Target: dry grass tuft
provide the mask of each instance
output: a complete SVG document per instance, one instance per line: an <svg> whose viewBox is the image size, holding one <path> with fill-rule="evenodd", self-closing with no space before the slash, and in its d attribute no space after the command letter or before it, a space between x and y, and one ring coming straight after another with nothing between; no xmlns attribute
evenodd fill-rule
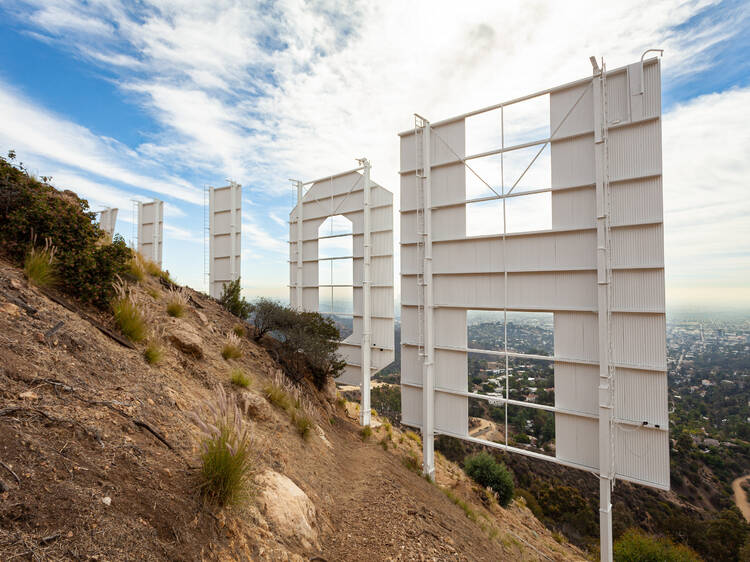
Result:
<svg viewBox="0 0 750 562"><path fill-rule="evenodd" d="M32 238L32 246L25 259L24 266L24 272L27 279L33 284L40 287L48 287L54 285L57 280L57 274L55 268L55 259L56 247L51 244L51 240L48 237L43 248L38 248L34 245L36 238Z"/></svg>
<svg viewBox="0 0 750 562"><path fill-rule="evenodd" d="M238 338L242 338L246 335L245 329L242 325L238 324L236 324L233 328L233 332Z"/></svg>
<svg viewBox="0 0 750 562"><path fill-rule="evenodd" d="M167 296L167 303L166 310L169 316L179 318L183 316L187 307L187 299L181 288L177 288L175 289L170 289Z"/></svg>
<svg viewBox="0 0 750 562"><path fill-rule="evenodd" d="M127 269L126 276L137 282L142 282L146 274L144 262L144 258L137 252L133 252L133 256L127 264Z"/></svg>
<svg viewBox="0 0 750 562"><path fill-rule="evenodd" d="M251 383L251 378L241 369L232 369L230 376L230 382L236 386L243 388L248 388Z"/></svg>
<svg viewBox="0 0 750 562"><path fill-rule="evenodd" d="M222 506L236 504L248 499L253 495L253 479L255 472L256 461L248 428L244 421L233 395L227 395L221 386L216 386L214 400L204 403L205 415L195 412L189 412L189 417L202 432L201 455L200 491L205 498Z"/></svg>
<svg viewBox="0 0 750 562"><path fill-rule="evenodd" d="M144 312L122 280L118 277L117 281L112 284L117 294L112 304L115 322L121 332L134 342L139 342L146 338L147 332L147 324Z"/></svg>
<svg viewBox="0 0 750 562"><path fill-rule="evenodd" d="M233 359L237 359L242 356L241 345L241 340L233 333L229 333L227 336L227 340L222 349L221 353L222 357L226 360Z"/></svg>
<svg viewBox="0 0 750 562"><path fill-rule="evenodd" d="M162 348L156 340L150 340L144 352L144 357L147 363L151 365L155 365L161 362L164 353Z"/></svg>
<svg viewBox="0 0 750 562"><path fill-rule="evenodd" d="M266 384L263 389L263 393L270 403L286 412L290 417L293 424L302 438L306 439L310 436L315 424L313 413L313 408L308 400L301 396L299 388L289 383L285 378L283 374L279 371L274 375L273 379Z"/></svg>

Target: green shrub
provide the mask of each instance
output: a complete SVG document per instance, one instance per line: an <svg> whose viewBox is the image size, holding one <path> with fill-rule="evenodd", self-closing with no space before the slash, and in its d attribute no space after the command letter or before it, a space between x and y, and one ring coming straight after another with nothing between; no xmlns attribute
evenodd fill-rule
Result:
<svg viewBox="0 0 750 562"><path fill-rule="evenodd" d="M233 396L228 396L220 386L216 389L213 403L208 405L209 418L205 421L195 412L190 413L191 420L196 424L203 434L200 457L201 463L200 482L199 487L204 497L221 505L235 504L245 499L250 495L255 468L250 436Z"/></svg>
<svg viewBox="0 0 750 562"><path fill-rule="evenodd" d="M340 333L334 321L317 313L299 311L262 297L251 305L252 318L255 339L259 340L270 331L279 337L273 349L277 359L287 377L296 382L307 376L319 390L324 388L329 378L335 378L343 369L346 363L338 356L338 343L340 339Z"/></svg>
<svg viewBox="0 0 750 562"><path fill-rule="evenodd" d="M146 338L147 332L147 324L145 320L143 312L131 294L127 294L123 288L119 296L113 301L112 306L115 322L121 332L134 342L139 342Z"/></svg>
<svg viewBox="0 0 750 562"><path fill-rule="evenodd" d="M163 356L163 351L160 345L154 341L149 342L149 343L144 351L144 357L147 363L153 365L158 364L162 360Z"/></svg>
<svg viewBox="0 0 750 562"><path fill-rule="evenodd" d="M50 244L49 238L47 240L44 247L40 248L32 246L28 253L24 262L24 273L28 280L33 284L40 287L48 287L57 283L57 276L55 268L55 257L56 248Z"/></svg>
<svg viewBox="0 0 750 562"><path fill-rule="evenodd" d="M21 165L15 167L5 159L0 157L0 244L4 253L21 266L28 252L32 233L56 247L55 265L60 291L103 309L108 307L114 294L112 283L119 276L126 274L132 253L120 235L116 235L112 243L106 243L104 234L95 222L95 214L89 211L88 203L69 191L59 191L51 186L33 179Z"/></svg>
<svg viewBox="0 0 750 562"><path fill-rule="evenodd" d="M225 309L234 315L244 320L249 316L252 306L241 295L240 278L225 284L223 287L219 302Z"/></svg>
<svg viewBox="0 0 750 562"><path fill-rule="evenodd" d="M499 503L504 507L507 507L513 498L514 492L514 485L513 478L510 472L504 464L496 460L493 456L484 451L467 457L464 461L464 469L467 475L483 487L489 487L497 494Z"/></svg>
<svg viewBox="0 0 750 562"><path fill-rule="evenodd" d="M184 315L187 305L187 300L181 290L177 289L170 289L167 299L167 303L166 310L169 316L179 318Z"/></svg>
<svg viewBox="0 0 750 562"><path fill-rule="evenodd" d="M232 369L230 377L230 382L233 384L242 388L247 388L250 386L251 380L249 376L244 373L241 369Z"/></svg>
<svg viewBox="0 0 750 562"><path fill-rule="evenodd" d="M222 349L221 353L222 357L226 360L233 359L237 359L242 356L242 352L240 346L241 343L239 339L233 332L227 335L227 340Z"/></svg>
<svg viewBox="0 0 750 562"><path fill-rule="evenodd" d="M667 538L650 536L637 529L629 529L614 544L614 561L619 562L698 562L702 559L694 551L683 545L676 545Z"/></svg>
<svg viewBox="0 0 750 562"><path fill-rule="evenodd" d="M372 436L373 432L372 428L369 426L365 426L360 429L360 436L363 442L367 440Z"/></svg>

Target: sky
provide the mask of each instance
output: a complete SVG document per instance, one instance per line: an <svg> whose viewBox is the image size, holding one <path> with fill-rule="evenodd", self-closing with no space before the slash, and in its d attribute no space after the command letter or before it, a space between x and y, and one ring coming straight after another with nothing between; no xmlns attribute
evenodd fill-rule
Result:
<svg viewBox="0 0 750 562"><path fill-rule="evenodd" d="M33 174L51 176L54 186L73 190L89 201L92 210L119 207L117 230L128 240L133 236L132 200L165 200L164 265L179 282L204 290L204 187L226 185L229 178L243 185L242 284L246 296L288 297L287 219L296 197L288 178L311 179L356 167L356 158L367 156L372 163L372 179L394 192L394 207L398 212L398 132L413 127L415 112L435 121L590 75L589 55L604 57L609 69L635 62L647 48L663 48L662 73L665 250L668 309L750 308L750 77L750 4L741 1L523 2L354 1L330 0L232 1L0 0L0 154L12 149Z"/></svg>

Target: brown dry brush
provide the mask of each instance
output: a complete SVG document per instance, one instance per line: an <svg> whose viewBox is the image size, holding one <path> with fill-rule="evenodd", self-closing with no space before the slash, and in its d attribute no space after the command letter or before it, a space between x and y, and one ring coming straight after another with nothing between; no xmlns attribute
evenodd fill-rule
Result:
<svg viewBox="0 0 750 562"><path fill-rule="evenodd" d="M250 498L254 492L254 478L258 456L247 424L244 419L233 394L228 395L221 386L217 386L212 399L203 402L203 411L188 412L189 419L201 430L202 438L200 449L201 470L199 488L204 498L221 506L237 504Z"/></svg>

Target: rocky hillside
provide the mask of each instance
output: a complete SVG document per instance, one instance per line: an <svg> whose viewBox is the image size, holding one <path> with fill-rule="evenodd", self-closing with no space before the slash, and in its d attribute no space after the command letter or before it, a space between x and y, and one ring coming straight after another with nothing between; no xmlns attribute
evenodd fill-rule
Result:
<svg viewBox="0 0 750 562"><path fill-rule="evenodd" d="M403 434L385 422L365 437L356 423L356 405L338 400L332 386L321 394L308 385L298 390L315 425L304 439L286 412L267 401L262 388L280 374L264 349L245 336L241 338L241 358L225 360L220 351L238 321L205 295L189 290L187 311L180 319L167 316L164 281L148 275L133 287L133 296L148 312L150 326L164 353L160 363L150 366L144 359L145 343L133 345L116 333L110 314L80 307L48 289L43 293L26 282L21 271L0 260L0 560L569 560L582 559L582 552L552 536L518 499L506 510L468 480L460 468L440 457L436 486L418 475L421 451L418 435ZM256 467L252 497L238 506L222 509L203 501L197 489L200 435L187 414L209 399L219 384L236 396L252 433ZM242 369L251 379L246 390L229 382L231 369Z"/></svg>

